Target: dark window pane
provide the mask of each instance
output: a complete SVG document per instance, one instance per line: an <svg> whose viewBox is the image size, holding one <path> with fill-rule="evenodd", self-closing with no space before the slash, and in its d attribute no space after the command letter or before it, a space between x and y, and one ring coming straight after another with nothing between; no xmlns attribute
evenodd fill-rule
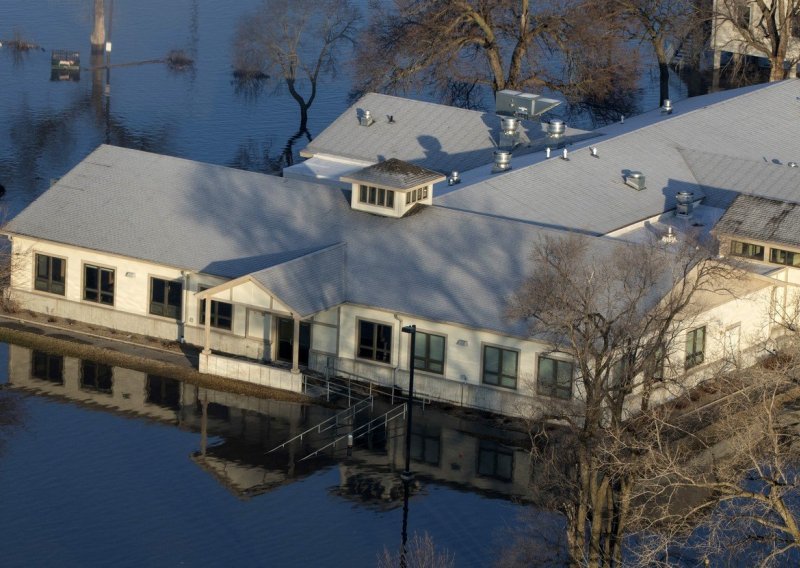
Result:
<svg viewBox="0 0 800 568"><path fill-rule="evenodd" d="M386 206L390 208L394 208L394 191L388 190L387 191L386 202Z"/></svg>

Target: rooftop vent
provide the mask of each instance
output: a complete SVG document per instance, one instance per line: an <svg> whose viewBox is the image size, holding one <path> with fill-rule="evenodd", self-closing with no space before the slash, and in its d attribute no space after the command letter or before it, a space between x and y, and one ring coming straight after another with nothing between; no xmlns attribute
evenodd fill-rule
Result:
<svg viewBox="0 0 800 568"><path fill-rule="evenodd" d="M677 203L676 210L676 216L680 218L688 219L692 217L694 206L694 196L693 192L683 191L676 194L676 199Z"/></svg>
<svg viewBox="0 0 800 568"><path fill-rule="evenodd" d="M501 132L499 146L502 148L513 148L518 142L519 133L518 132L519 119L515 117L503 116L501 118Z"/></svg>
<svg viewBox="0 0 800 568"><path fill-rule="evenodd" d="M455 171L452 171L448 179L448 185L454 185L460 183L461 181L459 174L459 172L454 170Z"/></svg>
<svg viewBox="0 0 800 568"><path fill-rule="evenodd" d="M359 118L359 122L361 126L365 126L366 127L370 126L375 122L369 110L364 110L361 114Z"/></svg>
<svg viewBox="0 0 800 568"><path fill-rule="evenodd" d="M661 112L665 114L671 114L673 110L673 108L672 103L670 99L664 99L661 109Z"/></svg>
<svg viewBox="0 0 800 568"><path fill-rule="evenodd" d="M672 244L676 242L677 238L671 226L669 226L666 233L662 236L661 241L667 244Z"/></svg>
<svg viewBox="0 0 800 568"><path fill-rule="evenodd" d="M592 157L599 158L598 149L596 146L592 146L591 148L590 146L590 154Z"/></svg>
<svg viewBox="0 0 800 568"><path fill-rule="evenodd" d="M387 121L389 124L393 124L395 123L394 116L392 115L387 115Z"/></svg>
<svg viewBox="0 0 800 568"><path fill-rule="evenodd" d="M632 171L626 175L625 179L625 183L629 186L639 191L646 189L645 181L645 177L643 173L638 171Z"/></svg>
<svg viewBox="0 0 800 568"><path fill-rule="evenodd" d="M496 173L506 171L511 169L511 153L507 151L503 150L494 150L494 164L492 169L492 173Z"/></svg>
<svg viewBox="0 0 800 568"><path fill-rule="evenodd" d="M563 135L565 131L565 125L563 121L559 119L553 119L549 121L547 128L547 132L548 136L555 138L559 137Z"/></svg>
<svg viewBox="0 0 800 568"><path fill-rule="evenodd" d="M796 162L792 161L789 162L788 163L788 167L793 168L797 168L798 166L798 165Z"/></svg>

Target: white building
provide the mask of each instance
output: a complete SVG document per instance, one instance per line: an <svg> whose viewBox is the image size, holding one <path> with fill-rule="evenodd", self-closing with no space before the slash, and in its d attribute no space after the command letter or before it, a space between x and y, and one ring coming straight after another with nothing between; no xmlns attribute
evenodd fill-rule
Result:
<svg viewBox="0 0 800 568"><path fill-rule="evenodd" d="M7 225L13 244L12 296L23 308L125 331L204 346L201 371L299 391L303 369L338 373L385 385L407 386L411 346L402 326L417 325L415 390L423 396L510 414L522 414L554 400L567 404L579 391L570 358L529 337L525 324L505 317L507 300L531 271L529 250L538 239L570 230L589 234L598 255L611 254L620 239L635 240L642 231L680 230L688 222L674 217L677 192L690 192L699 206L696 216L711 228L738 196L754 194L787 203L798 202L800 169L784 165L800 158L796 142L800 84L791 81L699 97L676 104L672 114L648 113L591 133L526 121L503 133L496 115L368 94L309 145L306 154L313 157L280 178L110 146L100 146ZM704 321L686 334L686 352L675 353L674 372L697 371L770 338L769 299L787 288L780 280L797 280L791 263L767 253L746 281L744 297L714 299ZM494 142L505 135L517 140L511 167L492 167ZM726 221L720 236L751 243ZM799 256L800 242L780 243ZM458 169L460 184L442 183ZM368 109L373 122L358 120Z"/></svg>

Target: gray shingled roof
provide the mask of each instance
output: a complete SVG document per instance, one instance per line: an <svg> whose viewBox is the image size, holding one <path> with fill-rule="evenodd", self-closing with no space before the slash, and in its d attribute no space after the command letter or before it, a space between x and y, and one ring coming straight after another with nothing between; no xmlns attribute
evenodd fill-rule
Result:
<svg viewBox="0 0 800 568"><path fill-rule="evenodd" d="M368 92L322 132L300 154L304 156L326 155L371 162L377 162L391 158L398 158L447 175L453 170L464 171L493 162L493 152L500 133L500 119L493 113L474 111L427 102ZM514 150L515 156L539 150L553 143L545 141L545 127L538 122L522 121L520 146ZM591 132L568 128L562 140L567 143L593 136ZM359 124L358 114L368 109L376 120L369 128ZM390 114L394 122L387 122Z"/></svg>
<svg viewBox="0 0 800 568"><path fill-rule="evenodd" d="M784 202L750 195L739 195L714 228L715 233L732 235L744 239L748 239L785 244L794 247L800 247L800 204Z"/></svg>
<svg viewBox="0 0 800 568"><path fill-rule="evenodd" d="M394 158L389 159L372 165L350 174L343 178L344 181L350 181L400 189L410 189L424 184L428 184L443 180L443 176L437 172Z"/></svg>
<svg viewBox="0 0 800 568"><path fill-rule="evenodd" d="M673 116L655 113L603 129L611 133L591 140L591 144L598 148L599 157L592 157L587 148L573 148L568 162L556 157L451 192L434 200L437 205L525 221L549 227L569 228L595 234L605 234L642 219L652 217L675 207L674 195L680 191L691 191L700 196L704 191L695 174L703 169L703 158L693 159L696 153L712 151L732 158L752 160L754 156L769 162L800 161L800 146L796 143L800 121L797 98L800 94L800 81L789 80L755 88L710 95L676 103ZM638 192L623 184L623 172L637 169L645 174L647 190ZM731 181L716 177L716 181L723 184L714 195L719 204L729 203L733 196L720 195L719 190L738 190ZM682 111L684 103L691 111Z"/></svg>
<svg viewBox="0 0 800 568"><path fill-rule="evenodd" d="M253 275L301 313L335 304L343 290L347 302L525 337L525 325L505 318L506 299L515 291L531 269L529 254L532 244L550 232L536 226L435 207L425 207L405 219L390 219L350 209L347 193L341 189L110 146L99 147L9 223L9 232L232 278L259 271ZM616 245L608 239L595 239L598 255ZM341 275L338 255L344 254L345 248L346 243L346 273Z"/></svg>
<svg viewBox="0 0 800 568"><path fill-rule="evenodd" d="M346 244L340 243L275 266L253 273L251 276L302 317L305 317L341 304L346 300L345 288L346 268Z"/></svg>

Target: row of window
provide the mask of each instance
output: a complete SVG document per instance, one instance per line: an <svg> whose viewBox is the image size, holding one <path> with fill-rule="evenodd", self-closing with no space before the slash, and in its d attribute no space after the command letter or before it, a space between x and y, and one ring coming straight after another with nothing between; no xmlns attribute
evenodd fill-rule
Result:
<svg viewBox="0 0 800 568"><path fill-rule="evenodd" d="M420 200L428 198L428 186L424 186L426 187L419 188L406 193L406 206Z"/></svg>
<svg viewBox="0 0 800 568"><path fill-rule="evenodd" d="M512 389L517 389L519 371L519 351L485 344L483 351L482 383ZM537 393L543 395L568 400L572 398L574 365L571 361L545 356L539 356L537 366ZM359 337L357 357L385 363L391 363L392 334L392 325L363 320L359 320ZM433 334L417 331L414 348L414 369L440 374L444 374L445 337ZM685 350L686 356L684 365L686 370L704 363L705 343L705 326L687 332ZM663 380L664 353L659 353L653 375L654 380ZM615 368L615 376L621 376L622 364Z"/></svg>
<svg viewBox="0 0 800 568"><path fill-rule="evenodd" d="M730 254L736 256L754 260L765 261L765 247L761 245L741 241L731 240ZM796 267L800 266L800 253L785 250L777 248L769 247L769 262L776 264Z"/></svg>
<svg viewBox="0 0 800 568"><path fill-rule="evenodd" d="M394 208L394 191L381 188L377 188L372 186L360 185L359 188L359 201L363 203L391 208Z"/></svg>
<svg viewBox="0 0 800 568"><path fill-rule="evenodd" d="M181 281L175 281L154 277L150 277L149 314L180 320L182 311L183 285ZM106 305L114 305L116 269L85 264L82 296L83 300ZM66 259L40 254L35 254L35 289L64 296L66 289ZM228 330L232 329L233 305L226 302L211 300L210 326ZM200 324L205 322L205 299L200 304Z"/></svg>

